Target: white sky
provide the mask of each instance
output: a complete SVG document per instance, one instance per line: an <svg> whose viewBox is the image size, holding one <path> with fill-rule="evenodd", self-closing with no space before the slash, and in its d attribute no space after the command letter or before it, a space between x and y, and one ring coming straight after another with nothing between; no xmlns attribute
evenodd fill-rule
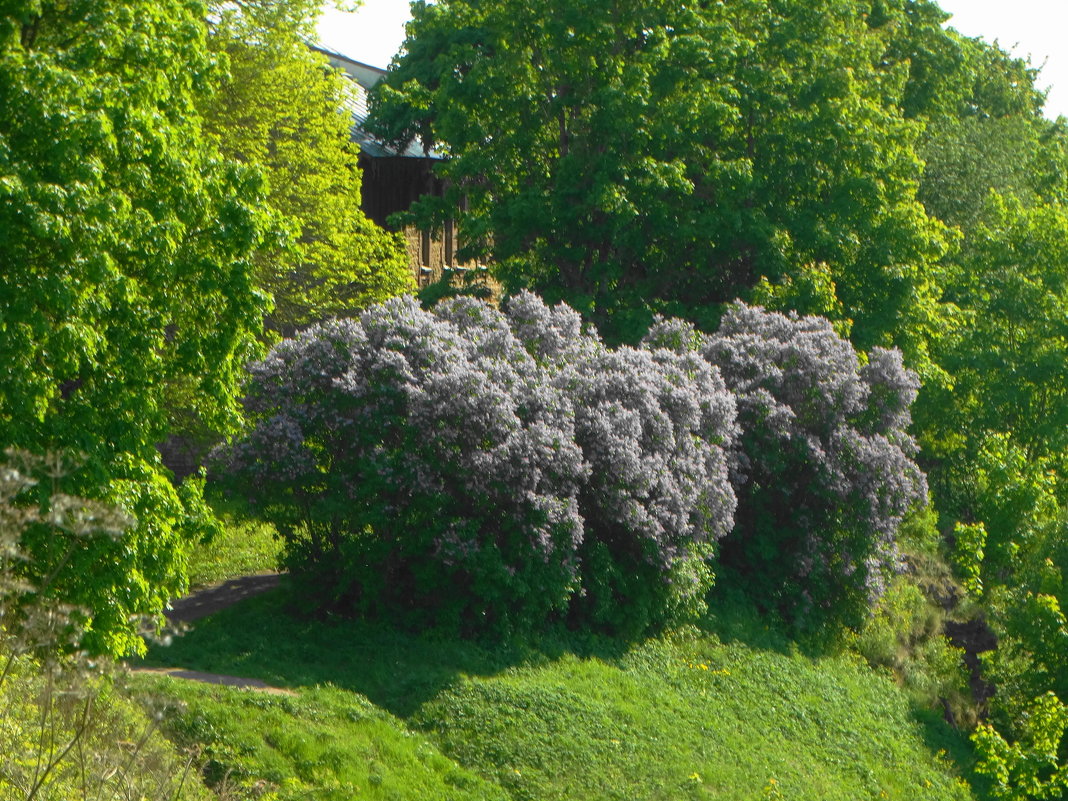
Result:
<svg viewBox="0 0 1068 801"><path fill-rule="evenodd" d="M1029 56L1034 66L1045 64L1038 82L1040 87L1053 86L1047 98L1046 112L1049 117L1068 116L1068 0L939 0L939 5L954 17L947 23L965 35L995 41L1018 56ZM404 39L404 24L409 17L408 0L363 0L361 8L353 15L327 7L319 24L320 37L325 46L375 66L386 67Z"/></svg>
<svg viewBox="0 0 1068 801"><path fill-rule="evenodd" d="M966 36L979 37L998 44L1018 57L1029 57L1033 66L1044 66L1037 82L1039 88L1050 88L1046 103L1046 116L1053 118L1062 115L1068 117L1068 0L938 0L941 7L953 16L947 23Z"/></svg>

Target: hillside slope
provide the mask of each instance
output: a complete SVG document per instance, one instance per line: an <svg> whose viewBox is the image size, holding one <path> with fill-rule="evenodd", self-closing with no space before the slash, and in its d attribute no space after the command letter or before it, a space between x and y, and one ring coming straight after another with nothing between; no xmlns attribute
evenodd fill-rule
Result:
<svg viewBox="0 0 1068 801"><path fill-rule="evenodd" d="M186 706L170 716L170 732L182 744L204 747L211 779L240 784L248 795L272 788L280 798L478 799L820 799L971 799L973 793L953 772L943 748L967 762L964 741L932 714L918 714L891 681L848 656L807 656L753 620L733 626L731 636L692 629L632 646L597 639L546 641L534 647L488 647L347 621L310 621L291 614L282 591L251 600L199 623L170 647L153 650L149 662L257 678L296 691L296 698L255 695L245 691L145 678L145 691L181 699Z"/></svg>

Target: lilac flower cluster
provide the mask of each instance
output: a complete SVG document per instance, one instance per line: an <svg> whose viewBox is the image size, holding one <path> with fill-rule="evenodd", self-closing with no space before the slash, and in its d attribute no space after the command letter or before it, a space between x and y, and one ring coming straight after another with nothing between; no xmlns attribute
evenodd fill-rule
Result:
<svg viewBox="0 0 1068 801"><path fill-rule="evenodd" d="M796 623L832 618L848 624L857 624L896 566L895 534L909 507L926 500L926 480L914 459L918 448L906 430L911 421L909 409L920 384L914 374L904 368L899 351L874 348L863 368L851 344L837 335L826 319L779 314L738 303L728 309L716 334L702 337L677 321L659 321L646 340L697 351L719 370L737 400L741 436L737 462L739 505L736 528L722 544L722 562L746 575L748 582Z"/></svg>
<svg viewBox="0 0 1068 801"><path fill-rule="evenodd" d="M511 332L503 315L485 304L460 298L427 313L411 297L395 299L365 311L359 319L330 321L279 344L264 361L253 367L247 407L255 424L246 437L220 454L227 472L276 525L286 541L289 566L317 601L360 611L406 611L419 618L451 619L462 625L512 625L564 609L578 581L576 550L584 535L576 495L589 470L574 439L572 406Z"/></svg>
<svg viewBox="0 0 1068 801"><path fill-rule="evenodd" d="M713 543L731 529L736 502L729 471L729 453L737 436L735 402L716 370L694 354L681 354L665 349L606 348L594 331L583 327L579 314L562 303L551 309L531 293L521 293L509 301L507 313L513 329L537 361L555 371L553 382L572 401L575 417L575 435L591 473L579 492L579 507L586 533L579 549L582 588L572 603L571 617L612 630L635 633L702 611L713 577L710 565Z"/></svg>
<svg viewBox="0 0 1068 801"><path fill-rule="evenodd" d="M369 308L359 319L326 322L278 345L264 361L254 366L246 405L254 424L246 436L218 454L225 470L280 529L291 570L322 601L363 612L386 611L470 627L528 625L555 615L591 616L608 626L637 619L625 607L638 594L648 598L643 627L665 618L669 611L699 606L712 577L706 563L711 543L732 527L735 501L728 474L727 452L735 436L733 399L714 369L693 354L606 348L567 306L550 307L525 292L510 301L505 313L472 298L454 298L427 312L407 297ZM606 569L618 578L602 581Z"/></svg>
<svg viewBox="0 0 1068 801"><path fill-rule="evenodd" d="M727 457L737 435L735 401L716 370L697 355L623 347L593 350L561 371L558 380L576 401L576 437L592 470L580 494L580 509L589 532L582 548L585 617L614 629L644 629L702 609L713 576L706 564L713 543L732 529L736 502Z"/></svg>
<svg viewBox="0 0 1068 801"><path fill-rule="evenodd" d="M454 298L426 312L410 297L368 308L358 319L322 323L279 345L254 368L246 405L253 424L245 437L219 452L220 464L285 537L288 566L313 600L356 612L385 612L477 629L535 625L554 616L635 634L702 610L715 554L796 620L817 613L865 610L895 562L894 535L904 513L927 492L906 427L918 384L896 351L875 349L862 367L853 348L822 319L774 314L739 304L729 308L716 335L705 336L679 320L657 320L640 348L608 348L567 305L548 307L535 295L521 293L502 311L472 298Z"/></svg>

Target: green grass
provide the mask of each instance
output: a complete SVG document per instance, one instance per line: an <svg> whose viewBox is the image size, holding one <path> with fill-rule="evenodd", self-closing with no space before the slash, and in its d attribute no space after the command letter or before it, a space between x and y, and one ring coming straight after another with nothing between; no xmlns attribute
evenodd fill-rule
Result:
<svg viewBox="0 0 1068 801"><path fill-rule="evenodd" d="M255 520L235 502L212 497L211 504L222 525L222 530L208 543L199 544L193 548L189 558L189 575L191 588L197 589L242 576L273 571L278 569L282 545L272 525Z"/></svg>
<svg viewBox="0 0 1068 801"><path fill-rule="evenodd" d="M231 798L257 798L274 791L280 799L315 799L319 801L348 801L353 798L476 801L506 800L499 789L446 757L422 734L409 731L403 723L355 693L328 686L307 689L291 697L152 676L139 676L136 681L145 697L165 697L181 705L169 714L167 725L170 735L182 746L202 750L205 778Z"/></svg>
<svg viewBox="0 0 1068 801"><path fill-rule="evenodd" d="M708 625L719 633L694 629L635 645L565 634L530 645L481 645L352 621L302 619L289 613L283 591L256 598L201 622L168 649L152 649L148 661L262 679L299 692L295 701L224 689L195 689L175 684L167 691L184 698L192 710L175 718L175 730L184 738L213 744L217 771L238 770L250 781L257 778L297 789L281 798L297 798L313 784L325 789L346 782L360 790L344 797L553 799L849 799L973 799L950 765L970 758L965 741L934 713L917 712L887 674L876 673L850 655L808 656L746 611L724 612ZM360 711L356 723L345 717L352 708ZM301 757L292 741L311 749Z"/></svg>

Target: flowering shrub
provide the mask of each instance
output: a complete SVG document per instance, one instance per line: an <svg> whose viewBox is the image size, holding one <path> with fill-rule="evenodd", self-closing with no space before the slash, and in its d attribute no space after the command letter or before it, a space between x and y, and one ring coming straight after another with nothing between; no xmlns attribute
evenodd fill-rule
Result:
<svg viewBox="0 0 1068 801"><path fill-rule="evenodd" d="M916 376L904 368L899 351L874 348L863 368L850 343L838 336L824 318L773 313L738 303L728 309L715 335L700 337L676 321L659 322L646 338L648 343L696 350L718 369L737 400L741 433L737 467L739 505L735 530L723 541L722 562L743 574L748 584L798 624L829 618L852 625L859 624L896 564L895 533L909 507L926 499L926 479L914 461L917 446L907 432L909 409L919 386Z"/></svg>
<svg viewBox="0 0 1068 801"><path fill-rule="evenodd" d="M574 442L572 407L509 329L503 315L482 303L464 297L442 304L435 313L426 312L411 298L399 298L369 309L358 319L324 323L278 345L266 360L254 366L247 405L256 423L247 437L222 453L228 471L278 528L286 543L286 560L293 575L315 601L351 611L403 613L414 619L450 622L467 627L504 626L540 618L564 608L577 582L576 550L584 529L577 508L577 491L587 469Z"/></svg>
<svg viewBox="0 0 1068 801"><path fill-rule="evenodd" d="M577 439L592 470L580 493L580 508L588 532L581 546L584 598L578 608L595 623L638 631L699 612L713 580L709 564L713 543L732 528L736 501L729 475L727 451L736 437L734 400L716 370L695 354L679 354L664 350L645 351L622 347L615 351L599 348L560 373L559 381L575 401Z"/></svg>
<svg viewBox="0 0 1068 801"><path fill-rule="evenodd" d="M731 529L736 498L729 480L727 451L736 436L734 401L715 369L694 354L680 354L667 350L608 349L591 329L584 329L579 314L562 303L550 309L535 295L524 292L511 299L506 312L513 329L537 361L555 370L554 383L573 401L576 439L591 470L579 494L579 508L585 524L585 537L579 549L583 588L572 605L572 618L631 634L700 612L713 579L710 562L713 542Z"/></svg>
<svg viewBox="0 0 1068 801"><path fill-rule="evenodd" d="M315 600L356 612L401 612L414 619L456 623L467 628L525 626L568 611L575 620L591 619L610 628L636 631L698 608L712 577L707 561L712 542L732 526L734 503L725 450L734 438L734 402L713 368L693 354L606 348L567 306L548 307L526 292L513 299L504 313L472 298L455 298L425 312L409 297L370 308L358 319L320 324L279 345L254 368L246 405L254 424L246 437L218 453L223 467L283 534L289 570Z"/></svg>
<svg viewBox="0 0 1068 801"><path fill-rule="evenodd" d="M730 308L715 336L704 336L682 321L658 321L640 348L607 348L572 309L522 293L503 312L472 298L454 298L426 312L408 297L373 307L356 320L325 322L278 346L254 368L246 404L254 424L247 436L219 454L226 469L286 539L286 561L311 598L348 611L393 613L470 628L527 626L557 615L632 634L698 612L711 582L713 546L723 539L722 560L797 622L828 616L856 624L896 563L894 538L903 514L927 492L906 427L918 383L896 352L876 348L862 367L851 345L820 318L787 316L741 305Z"/></svg>

